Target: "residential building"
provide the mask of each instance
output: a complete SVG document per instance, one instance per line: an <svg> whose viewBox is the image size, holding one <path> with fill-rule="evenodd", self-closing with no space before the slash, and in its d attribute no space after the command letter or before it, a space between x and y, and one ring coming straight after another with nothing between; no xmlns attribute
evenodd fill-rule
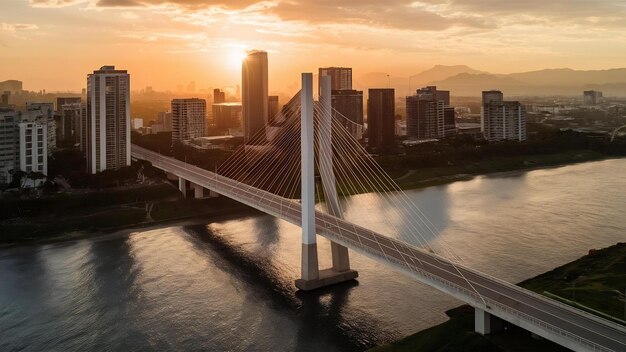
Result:
<svg viewBox="0 0 626 352"><path fill-rule="evenodd" d="M379 89L368 89L367 113L368 131L368 145L373 148L379 150L385 147L393 146L394 142L395 122L395 94L393 88L383 88Z"/></svg>
<svg viewBox="0 0 626 352"><path fill-rule="evenodd" d="M344 67L327 67L325 68L319 68L319 78L326 76L331 76L331 90L352 90L352 68Z"/></svg>
<svg viewBox="0 0 626 352"><path fill-rule="evenodd" d="M46 119L38 119L36 120L23 120L18 123L19 135L19 169L27 173L32 172L40 172L47 176L48 144L48 124Z"/></svg>
<svg viewBox="0 0 626 352"><path fill-rule="evenodd" d="M242 125L242 104L238 102L231 102L227 103L214 104L212 105L213 121L217 130L221 133L225 133L229 131L229 129L241 129Z"/></svg>
<svg viewBox="0 0 626 352"><path fill-rule="evenodd" d="M584 105L596 105L600 104L603 97L603 96L602 92L598 91L590 90L588 91L584 91L583 93L583 97Z"/></svg>
<svg viewBox="0 0 626 352"><path fill-rule="evenodd" d="M93 174L106 170L119 168L130 165L131 161L130 134L131 127L130 114L130 76L126 70L118 70L113 66L104 66L87 76L87 99L86 112L83 123L83 129L85 133L85 144L83 149L87 160L87 171Z"/></svg>
<svg viewBox="0 0 626 352"><path fill-rule="evenodd" d="M21 115L21 121L37 121L39 124L43 123L47 124L46 130L47 140L47 150L48 154L52 154L57 149L57 140L56 123L54 119L54 110L53 103L41 102L26 102L26 110Z"/></svg>
<svg viewBox="0 0 626 352"><path fill-rule="evenodd" d="M179 142L205 136L206 134L206 102L204 99L192 98L187 99L175 99L171 101L172 123L172 143Z"/></svg>
<svg viewBox="0 0 626 352"><path fill-rule="evenodd" d="M267 125L269 112L268 105L269 101L268 92L268 59L267 52L255 50L248 53L242 64L242 112L243 118L244 140L247 144L257 141L261 142L265 141L265 125Z"/></svg>
<svg viewBox="0 0 626 352"><path fill-rule="evenodd" d="M23 85L22 81L16 80L8 80L0 82L0 92L7 92L7 91L14 95L21 94L23 90Z"/></svg>
<svg viewBox="0 0 626 352"><path fill-rule="evenodd" d="M0 184L5 184L11 182L11 175L18 166L19 144L19 131L18 127L19 119L19 113L10 109L0 108Z"/></svg>
<svg viewBox="0 0 626 352"><path fill-rule="evenodd" d="M56 129L56 134L57 144L64 143L73 145L80 142L80 135L82 128L82 113L84 109L83 105L80 101L77 103L65 103L60 106L55 117Z"/></svg>
<svg viewBox="0 0 626 352"><path fill-rule="evenodd" d="M456 133L454 108L450 106L450 95L449 91L445 91L437 90L436 86L430 86L416 90L416 95L406 97L406 106L407 132L408 136L419 139L430 139L443 138L452 135Z"/></svg>
<svg viewBox="0 0 626 352"><path fill-rule="evenodd" d="M516 101L504 101L502 92L498 91L483 91L483 99L481 121L481 128L485 139L489 141L494 141L511 140L522 141L526 140L526 111L525 106Z"/></svg>
<svg viewBox="0 0 626 352"><path fill-rule="evenodd" d="M352 135L355 139L361 139L363 132L363 91L359 91L350 89L346 89L342 90L331 90L331 105L333 109L333 115ZM339 113L342 116L338 116Z"/></svg>
<svg viewBox="0 0 626 352"><path fill-rule="evenodd" d="M56 100L56 110L58 114L60 112L62 107L67 104L80 104L81 102L81 98L79 97L57 97Z"/></svg>

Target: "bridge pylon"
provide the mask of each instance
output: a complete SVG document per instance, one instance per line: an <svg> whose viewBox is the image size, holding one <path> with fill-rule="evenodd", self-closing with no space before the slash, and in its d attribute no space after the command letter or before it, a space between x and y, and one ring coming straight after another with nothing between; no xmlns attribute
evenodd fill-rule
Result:
<svg viewBox="0 0 626 352"><path fill-rule="evenodd" d="M311 290L354 279L358 277L358 272L350 269L348 249L340 244L331 241L332 268L319 270L315 225L315 187L314 118L314 106L311 73L302 73L301 105L301 174L302 239L302 249L301 278L295 281L295 286L301 290ZM321 77L320 102L323 107L324 114L321 118L317 135L320 140L319 146L318 165L330 214L336 217L343 218L339 205L335 182L332 159L332 139L331 92L330 77Z"/></svg>

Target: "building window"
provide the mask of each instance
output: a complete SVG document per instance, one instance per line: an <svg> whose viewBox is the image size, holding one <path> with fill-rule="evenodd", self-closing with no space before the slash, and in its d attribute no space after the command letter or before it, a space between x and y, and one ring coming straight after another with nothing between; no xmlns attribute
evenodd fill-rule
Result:
<svg viewBox="0 0 626 352"><path fill-rule="evenodd" d="M32 158L33 157L30 156L26 157L26 164L32 164Z"/></svg>
<svg viewBox="0 0 626 352"><path fill-rule="evenodd" d="M43 163L43 156L39 155L41 156L38 156L38 163Z"/></svg>

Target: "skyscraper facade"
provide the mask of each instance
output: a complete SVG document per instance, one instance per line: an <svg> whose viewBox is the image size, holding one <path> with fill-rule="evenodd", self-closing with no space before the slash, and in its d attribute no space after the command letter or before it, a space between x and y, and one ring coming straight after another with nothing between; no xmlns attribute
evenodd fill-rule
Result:
<svg viewBox="0 0 626 352"><path fill-rule="evenodd" d="M511 140L522 141L526 140L526 110L524 106L517 101L504 101L502 92L498 91L484 91L482 94L483 99L481 119L481 125L483 132L484 138L489 141L494 141Z"/></svg>
<svg viewBox="0 0 626 352"><path fill-rule="evenodd" d="M333 90L331 94L332 101L331 105L334 110L333 112L334 116L338 113L342 115L338 120L356 139L362 139L363 111L363 91L351 90Z"/></svg>
<svg viewBox="0 0 626 352"><path fill-rule="evenodd" d="M242 120L242 108L241 103L233 102L229 102L227 103L213 104L212 107L213 116L215 127L220 133L227 133L231 129L237 129L241 128Z"/></svg>
<svg viewBox="0 0 626 352"><path fill-rule="evenodd" d="M274 118L279 111L279 97L277 96L269 96L268 105L268 122L271 124L274 120Z"/></svg>
<svg viewBox="0 0 626 352"><path fill-rule="evenodd" d="M11 182L11 176L15 169L16 168L19 148L19 131L18 127L19 119L19 113L13 110L6 108L0 108L0 184L5 184Z"/></svg>
<svg viewBox="0 0 626 352"><path fill-rule="evenodd" d="M328 67L326 68L319 68L319 76L320 82L322 77L327 76L331 76L331 105L333 109L333 114L356 139L362 139L363 119L363 91L352 90L352 68L346 67ZM343 115L337 118L337 113Z"/></svg>
<svg viewBox="0 0 626 352"><path fill-rule="evenodd" d="M382 148L392 146L394 142L395 122L395 93L393 88L385 88L381 89L368 89L367 113L368 131L368 145L378 150Z"/></svg>
<svg viewBox="0 0 626 352"><path fill-rule="evenodd" d="M319 77L326 76L331 76L331 90L352 90L352 68L344 67L328 67L326 68L319 68Z"/></svg>
<svg viewBox="0 0 626 352"><path fill-rule="evenodd" d="M82 128L81 123L82 105L80 101L77 103L67 103L60 106L55 117L56 127L56 132L57 144L63 143L68 144L80 143L80 135Z"/></svg>
<svg viewBox="0 0 626 352"><path fill-rule="evenodd" d="M206 103L205 99L191 98L189 99L175 99L171 101L172 123L172 142L179 142L205 136L206 134Z"/></svg>
<svg viewBox="0 0 626 352"><path fill-rule="evenodd" d="M87 76L87 104L83 124L85 145L83 149L87 160L87 170L93 174L110 169L117 169L131 164L130 132L130 76L126 70L118 70L113 66L104 66Z"/></svg>
<svg viewBox="0 0 626 352"><path fill-rule="evenodd" d="M225 92L221 91L221 89L214 89L213 92L213 103L215 104L224 103L225 101Z"/></svg>
<svg viewBox="0 0 626 352"><path fill-rule="evenodd" d="M435 86L429 86L417 90L415 95L406 98L407 135L414 138L423 139L443 138L456 132L454 117L454 109L449 106L450 102L450 96L449 91L445 91L437 90Z"/></svg>
<svg viewBox="0 0 626 352"><path fill-rule="evenodd" d="M244 137L245 144L253 140L264 140L265 125L268 121L269 110L268 83L268 59L267 52L255 50L248 53L242 64L242 105Z"/></svg>

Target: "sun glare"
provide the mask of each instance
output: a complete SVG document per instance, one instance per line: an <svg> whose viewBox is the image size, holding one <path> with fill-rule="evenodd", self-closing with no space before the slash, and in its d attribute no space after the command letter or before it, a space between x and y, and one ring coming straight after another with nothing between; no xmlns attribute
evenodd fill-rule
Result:
<svg viewBox="0 0 626 352"><path fill-rule="evenodd" d="M233 69L242 67L241 66L242 62L245 58L246 56L246 52L244 48L231 48L228 52L226 59L227 59L228 65Z"/></svg>

